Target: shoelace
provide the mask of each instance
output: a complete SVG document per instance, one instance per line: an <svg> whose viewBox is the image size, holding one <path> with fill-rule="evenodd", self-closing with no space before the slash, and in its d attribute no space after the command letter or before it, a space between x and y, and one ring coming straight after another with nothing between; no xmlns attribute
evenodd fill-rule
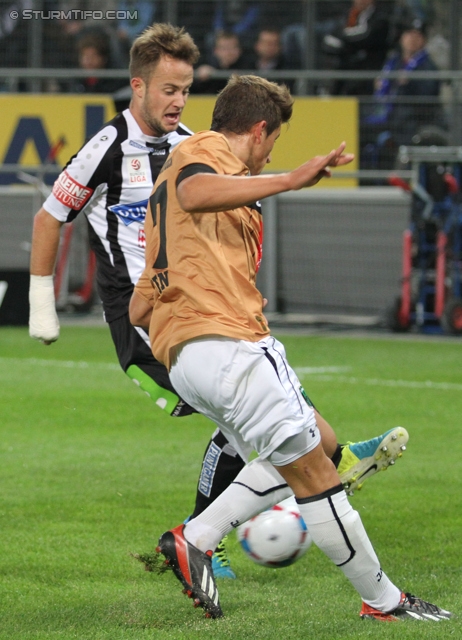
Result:
<svg viewBox="0 0 462 640"><path fill-rule="evenodd" d="M230 566L230 562L227 556L226 549L223 541L221 541L215 551L215 555L219 560L221 565L224 566Z"/></svg>
<svg viewBox="0 0 462 640"><path fill-rule="evenodd" d="M409 593L405 593L405 598L401 604L400 602L400 606L404 605L409 602L410 607L415 607L418 609L422 609L426 612L431 613L438 613L439 609L437 606L422 600L416 597Z"/></svg>

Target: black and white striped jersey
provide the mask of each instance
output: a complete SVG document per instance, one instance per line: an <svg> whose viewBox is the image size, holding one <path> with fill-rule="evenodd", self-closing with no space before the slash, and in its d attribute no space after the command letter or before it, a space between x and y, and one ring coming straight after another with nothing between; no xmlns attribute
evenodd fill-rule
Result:
<svg viewBox="0 0 462 640"><path fill-rule="evenodd" d="M159 138L144 135L131 112L127 109L110 121L83 146L76 155L72 157L54 184L52 192L43 205L49 213L61 222L70 222L81 212L85 213L89 224L90 244L96 255L98 292L102 301L106 319L109 323L127 312L132 291L145 266L144 252L145 248L144 223L148 201L154 183L170 151L192 132L181 124L176 131Z"/></svg>

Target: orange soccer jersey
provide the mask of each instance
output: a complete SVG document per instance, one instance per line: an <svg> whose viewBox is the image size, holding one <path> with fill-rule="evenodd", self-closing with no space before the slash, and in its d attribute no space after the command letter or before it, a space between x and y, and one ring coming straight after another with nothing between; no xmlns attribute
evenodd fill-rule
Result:
<svg viewBox="0 0 462 640"><path fill-rule="evenodd" d="M176 194L177 183L186 177L203 172L240 176L248 174L248 169L231 151L226 137L216 132L204 131L189 138L176 147L165 164L154 186L145 220L146 246L146 267L136 289L153 307L150 329L151 346L155 357L170 369L171 349L187 340L206 335L217 335L256 342L270 333L262 311L262 297L255 285L256 276L261 258L262 218L259 204L251 204L232 210L213 213L188 213L181 209Z"/></svg>

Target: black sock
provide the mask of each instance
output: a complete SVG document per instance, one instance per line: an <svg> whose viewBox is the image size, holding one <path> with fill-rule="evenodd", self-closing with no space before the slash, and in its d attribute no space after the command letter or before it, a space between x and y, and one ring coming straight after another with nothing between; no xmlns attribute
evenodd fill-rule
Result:
<svg viewBox="0 0 462 640"><path fill-rule="evenodd" d="M219 430L208 444L203 459L201 473L198 484L194 511L191 518L197 517L203 511L231 484L245 465L244 461L238 454L232 455L223 452L223 448L229 443L224 436Z"/></svg>
<svg viewBox="0 0 462 640"><path fill-rule="evenodd" d="M334 464L337 469L339 465L341 460L342 454L342 447L345 445L337 444L336 450L335 451L331 458L331 459Z"/></svg>

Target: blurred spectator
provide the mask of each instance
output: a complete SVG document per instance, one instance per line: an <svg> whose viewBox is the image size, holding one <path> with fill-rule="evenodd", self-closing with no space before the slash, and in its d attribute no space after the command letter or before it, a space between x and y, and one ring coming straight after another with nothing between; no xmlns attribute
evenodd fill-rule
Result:
<svg viewBox="0 0 462 640"><path fill-rule="evenodd" d="M193 38L201 53L205 53L206 49L204 39L210 30L211 20L210 14L213 3L192 2L189 0L177 0L177 20L176 24L182 26Z"/></svg>
<svg viewBox="0 0 462 640"><path fill-rule="evenodd" d="M256 39L260 17L261 9L263 4L261 0L253 2L246 0L216 0L213 15L211 32L205 37L205 53L210 54L215 42L216 36L223 32L235 34L239 39L240 45L244 51L250 51Z"/></svg>
<svg viewBox="0 0 462 640"><path fill-rule="evenodd" d="M282 52L281 35L278 29L269 27L261 29L254 45L254 54L249 59L251 67L257 71L265 71L286 70L290 68ZM270 78L274 81L284 83L291 89L293 88L293 81L287 80L281 80Z"/></svg>
<svg viewBox="0 0 462 640"><path fill-rule="evenodd" d="M93 18L91 12L96 11L106 14L107 11L117 11L118 0L99 0L97 4L92 0L44 0L47 9L57 9L66 13L75 16L71 19L64 19L62 27L67 33L81 36L85 31L90 30L101 29L101 18ZM105 28L114 32L117 25L117 19L105 20ZM89 12L83 20L82 17L85 10ZM80 14L72 14L76 10L80 11Z"/></svg>
<svg viewBox="0 0 462 640"><path fill-rule="evenodd" d="M102 32L98 33L94 32L81 37L77 43L79 68L87 70L108 69L112 67L110 57L110 46L108 37ZM128 80L108 78L91 77L81 78L76 80L72 90L76 92L93 93L112 93L124 86L128 84Z"/></svg>
<svg viewBox="0 0 462 640"><path fill-rule="evenodd" d="M424 127L444 126L444 118L438 98L440 91L440 81L429 79L412 79L412 71L436 71L437 69L426 48L426 25L418 17L404 27L399 41L400 50L389 57L383 68L382 73L376 82L375 96L375 106L372 113L364 117L361 126L362 168L392 168L400 145L412 144L414 136L422 132ZM387 78L387 74L393 71L403 71L402 77L396 79Z"/></svg>
<svg viewBox="0 0 462 640"><path fill-rule="evenodd" d="M345 25L345 0L337 0L339 1L330 0L330 2L315 2L315 26L314 26L316 41L316 49L314 53L315 61L315 69L331 69L336 66L335 53L330 46L324 44L324 37L331 34L337 34L341 32Z"/></svg>
<svg viewBox="0 0 462 640"><path fill-rule="evenodd" d="M0 8L0 66L5 67L23 67L27 66L28 62L27 37L28 33L28 22L21 19L14 19L10 16L14 11L21 12L25 9L29 9L33 6L31 0L17 0L16 2L6 3Z"/></svg>
<svg viewBox="0 0 462 640"><path fill-rule="evenodd" d="M290 69L299 69L303 67L305 58L307 43L306 17L305 12L306 6L306 2L298 0L270 0L272 1L262 3L259 22L260 24L260 30L265 29L277 29L280 33L282 51L285 63Z"/></svg>
<svg viewBox="0 0 462 640"><path fill-rule="evenodd" d="M41 34L41 66L48 68L77 68L92 69L117 68L126 69L129 54L123 52L116 29L118 24L117 10L129 10L133 13L135 6L129 7L130 0L122 6L120 0L101 0L97 5L89 0L44 0L39 6L45 14L58 10L63 13L61 18L46 19L40 20ZM88 92L109 93L127 84L129 80L109 79L75 79L69 73L69 80L46 79L42 83L43 90L54 92ZM32 21L18 20L30 29ZM112 11L112 17L102 20L107 11ZM22 43L25 48L28 44Z"/></svg>
<svg viewBox="0 0 462 640"><path fill-rule="evenodd" d="M391 21L389 39L390 46L393 47L398 44L400 35L402 30L402 24L410 21L415 18L419 19L426 24L432 24L435 18L434 0L395 0L394 7L391 16Z"/></svg>
<svg viewBox="0 0 462 640"><path fill-rule="evenodd" d="M267 28L260 30L256 41L254 45L254 55L250 59L252 63L252 68L263 71L270 70L286 69L287 67L283 57L280 32L276 29Z"/></svg>
<svg viewBox="0 0 462 640"><path fill-rule="evenodd" d="M326 54L330 54L335 60L335 68L341 71L361 71L380 70L384 62L388 48L388 41L389 23L387 17L377 6L375 0L352 0L351 8L341 28L337 29L323 37L323 49ZM344 80L336 83L332 90L335 95L370 95L373 91L373 82L366 80Z"/></svg>
<svg viewBox="0 0 462 640"><path fill-rule="evenodd" d="M147 0L119 0L116 10L125 12L126 17L118 21L117 35L122 44L123 50L128 55L133 40L149 26L154 22L158 3ZM135 14L134 18L127 18L128 14L132 15Z"/></svg>
<svg viewBox="0 0 462 640"><path fill-rule="evenodd" d="M74 52L78 52L78 43L84 36L92 34L102 35L108 43L110 64L111 68L127 68L128 56L123 50L117 34L118 21L114 19L107 19L102 22L100 18L91 17L93 11L104 14L108 11L113 11L115 17L118 7L118 0L100 0L97 5L91 0L58 0L56 8L66 13L73 15L73 19L65 18L57 21L62 35L58 40L58 44L64 43L57 51L52 49L49 54L56 62L50 66L68 66L69 59ZM85 11L89 12L84 19L80 19ZM72 14L77 8L81 14Z"/></svg>
<svg viewBox="0 0 462 640"><path fill-rule="evenodd" d="M403 5L406 9L408 13L406 17L409 18L413 16L419 19L428 24L428 23L433 21L435 15L434 0L398 0L397 4Z"/></svg>
<svg viewBox="0 0 462 640"><path fill-rule="evenodd" d="M191 93L211 94L215 95L227 84L227 78L213 78L213 73L216 69L217 71L250 69L251 63L249 59L244 56L239 38L235 33L224 32L216 36L212 57L211 55L204 65L203 63L196 69L194 82L191 89Z"/></svg>
<svg viewBox="0 0 462 640"><path fill-rule="evenodd" d="M254 49L254 44L261 30L278 30L281 35L281 42L285 60L293 68L300 68L306 36L305 18L304 14L305 0L278 0L247 2L223 0L203 3L179 0L177 4L178 8L178 24L185 26L186 30L193 35L194 40L207 59L212 55L216 37L221 32L235 33L238 37L245 56L253 57ZM289 61L288 54L292 56Z"/></svg>

